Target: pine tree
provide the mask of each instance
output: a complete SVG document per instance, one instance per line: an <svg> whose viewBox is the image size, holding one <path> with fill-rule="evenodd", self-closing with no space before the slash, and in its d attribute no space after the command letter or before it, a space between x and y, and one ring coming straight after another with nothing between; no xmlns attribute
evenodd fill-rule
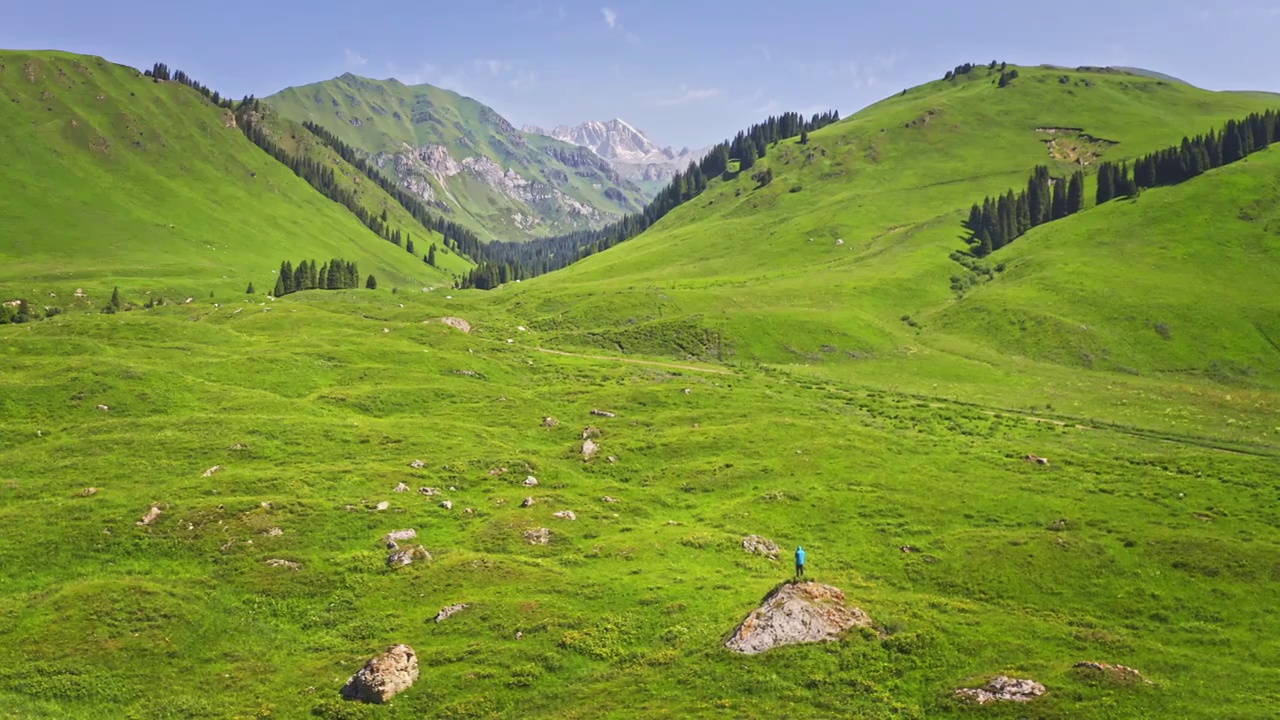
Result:
<svg viewBox="0 0 1280 720"><path fill-rule="evenodd" d="M755 163L757 159L756 147L754 142L749 141L744 144L743 152L740 161L739 171L744 171L749 170Z"/></svg>
<svg viewBox="0 0 1280 720"><path fill-rule="evenodd" d="M277 280L272 296L277 298L282 297L286 294L284 283L284 278L283 273L277 276Z"/></svg>
<svg viewBox="0 0 1280 720"><path fill-rule="evenodd" d="M325 265L321 266L317 278L317 289L329 289L328 280L328 262Z"/></svg>
<svg viewBox="0 0 1280 720"><path fill-rule="evenodd" d="M980 207L975 203L972 207L967 222L967 226L970 231L976 232L981 225L982 211Z"/></svg>
<svg viewBox="0 0 1280 720"><path fill-rule="evenodd" d="M436 245L433 243L430 247L428 253L426 257L426 263L434 268L436 265Z"/></svg>
<svg viewBox="0 0 1280 720"><path fill-rule="evenodd" d="M1115 183L1114 166L1109 163L1103 163L1099 168L1097 193L1096 198L1096 204L1100 205L1108 202L1115 197Z"/></svg>
<svg viewBox="0 0 1280 720"><path fill-rule="evenodd" d="M1083 210L1085 205L1084 194L1084 173L1078 171L1071 176L1067 194L1067 206L1066 210L1067 214L1072 214L1077 213Z"/></svg>
<svg viewBox="0 0 1280 720"><path fill-rule="evenodd" d="M1029 231L1033 226L1031 219L1030 204L1029 195L1025 192L1019 194L1017 201L1017 218L1018 234L1022 235Z"/></svg>
<svg viewBox="0 0 1280 720"><path fill-rule="evenodd" d="M809 135L807 130L802 130L800 136L800 141L799 139L800 144L808 144L809 140Z"/></svg>
<svg viewBox="0 0 1280 720"><path fill-rule="evenodd" d="M1068 205L1067 193L1064 186L1067 184L1060 179L1053 184L1051 219L1056 220L1066 217Z"/></svg>
<svg viewBox="0 0 1280 720"><path fill-rule="evenodd" d="M119 292L118 287L115 287L110 299L103 309L103 313L112 314L119 312L122 308L122 303Z"/></svg>
<svg viewBox="0 0 1280 720"><path fill-rule="evenodd" d="M293 291L298 292L306 289L307 277L307 265L305 261L302 261L293 273Z"/></svg>
<svg viewBox="0 0 1280 720"><path fill-rule="evenodd" d="M374 276L372 274L368 276L365 287L370 290L377 290L377 282Z"/></svg>
<svg viewBox="0 0 1280 720"><path fill-rule="evenodd" d="M307 289L319 289L319 279L317 270L316 261L313 259L309 261L307 273Z"/></svg>
<svg viewBox="0 0 1280 720"><path fill-rule="evenodd" d="M245 292L250 295L255 294L254 284L250 281Z"/></svg>
<svg viewBox="0 0 1280 720"><path fill-rule="evenodd" d="M416 254L414 244L412 239L407 239L405 247L407 252L411 254Z"/></svg>

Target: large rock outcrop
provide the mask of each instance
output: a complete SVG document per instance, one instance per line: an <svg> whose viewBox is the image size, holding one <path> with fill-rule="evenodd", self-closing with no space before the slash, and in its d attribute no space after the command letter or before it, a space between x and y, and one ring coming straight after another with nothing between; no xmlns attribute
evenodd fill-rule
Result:
<svg viewBox="0 0 1280 720"><path fill-rule="evenodd" d="M768 595L762 604L745 619L726 643L728 649L745 654L757 654L779 646L839 640L850 628L872 625L871 619L861 609L845 606L845 594L838 588L813 582L785 584Z"/></svg>
<svg viewBox="0 0 1280 720"><path fill-rule="evenodd" d="M981 705L997 702L1028 702L1044 694L1046 690L1043 685L1033 680L1013 678L1005 676L999 676L994 678L981 688L962 688L955 691L956 695L973 703Z"/></svg>
<svg viewBox="0 0 1280 720"><path fill-rule="evenodd" d="M419 676L419 668L416 653L409 645L400 644L391 647L385 652L371 659L357 672L348 681L341 691L343 697L368 703L383 703L412 686Z"/></svg>

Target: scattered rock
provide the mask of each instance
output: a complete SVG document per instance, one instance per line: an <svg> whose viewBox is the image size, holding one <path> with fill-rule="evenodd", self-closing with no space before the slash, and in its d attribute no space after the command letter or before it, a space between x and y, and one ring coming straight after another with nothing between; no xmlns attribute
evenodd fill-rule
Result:
<svg viewBox="0 0 1280 720"><path fill-rule="evenodd" d="M249 449L248 446L242 443L236 443L229 447L229 450L236 451L245 451Z"/></svg>
<svg viewBox="0 0 1280 720"><path fill-rule="evenodd" d="M523 481L523 485L527 487L534 487L539 484L537 478L533 476L527 476L525 480Z"/></svg>
<svg viewBox="0 0 1280 720"><path fill-rule="evenodd" d="M533 506L536 502L533 497L526 497L521 504L521 508L527 508Z"/></svg>
<svg viewBox="0 0 1280 720"><path fill-rule="evenodd" d="M873 622L861 609L846 607L844 593L837 588L813 582L785 584L768 595L762 604L745 619L726 643L727 649L746 654L756 654L784 645L838 640L849 629L856 626L870 626Z"/></svg>
<svg viewBox="0 0 1280 720"><path fill-rule="evenodd" d="M747 552L761 555L776 560L781 549L772 540L758 535L750 535L742 538L742 546Z"/></svg>
<svg viewBox="0 0 1280 720"><path fill-rule="evenodd" d="M466 333L471 333L472 327L469 322L461 318L453 317L444 317L439 320L445 324Z"/></svg>
<svg viewBox="0 0 1280 720"><path fill-rule="evenodd" d="M1068 525L1068 521L1065 519L1058 519L1049 524L1048 529L1055 531L1061 531L1066 529Z"/></svg>
<svg viewBox="0 0 1280 720"><path fill-rule="evenodd" d="M618 459L616 456L608 456L607 458L607 462L611 464L617 463Z"/></svg>
<svg viewBox="0 0 1280 720"><path fill-rule="evenodd" d="M410 467L414 469L420 469L425 467L425 463L417 458L410 463Z"/></svg>
<svg viewBox="0 0 1280 720"><path fill-rule="evenodd" d="M109 406L103 404L99 404L98 406L97 404L97 410L105 412L109 412L110 408Z"/></svg>
<svg viewBox="0 0 1280 720"><path fill-rule="evenodd" d="M553 428L559 426L559 422L555 417L548 416L543 419L542 423L542 427L547 428Z"/></svg>
<svg viewBox="0 0 1280 720"><path fill-rule="evenodd" d="M586 439L583 443L581 452L584 460L590 459L596 455L599 449L599 445L590 439Z"/></svg>
<svg viewBox="0 0 1280 720"><path fill-rule="evenodd" d="M385 548L389 551L399 550L399 545L394 541L387 541L385 544Z"/></svg>
<svg viewBox="0 0 1280 720"><path fill-rule="evenodd" d="M374 510L381 511L386 511L389 507L389 501L382 501L377 503Z"/></svg>
<svg viewBox="0 0 1280 720"><path fill-rule="evenodd" d="M262 535L270 537L274 537L283 535L284 531L278 527L272 527L262 533Z"/></svg>
<svg viewBox="0 0 1280 720"><path fill-rule="evenodd" d="M690 388L684 388L682 392L686 395L690 395L692 393L692 389Z"/></svg>
<svg viewBox="0 0 1280 720"><path fill-rule="evenodd" d="M435 622L439 623L468 608L469 604L463 603L459 603L446 606L440 610L435 618Z"/></svg>
<svg viewBox="0 0 1280 720"><path fill-rule="evenodd" d="M918 553L919 549L915 546L907 544L900 547L900 551L903 553Z"/></svg>
<svg viewBox="0 0 1280 720"><path fill-rule="evenodd" d="M616 418L616 413L599 409L592 409L590 414L594 416L609 418Z"/></svg>
<svg viewBox="0 0 1280 720"><path fill-rule="evenodd" d="M473 508L464 508L463 513L466 515L474 515L475 511Z"/></svg>
<svg viewBox="0 0 1280 720"><path fill-rule="evenodd" d="M480 375L476 371L470 370L457 370L454 374L471 377L477 377Z"/></svg>
<svg viewBox="0 0 1280 720"><path fill-rule="evenodd" d="M1086 661L1075 663L1073 668L1082 673L1117 684L1135 684L1140 682L1148 684L1152 684L1150 680L1146 679L1139 670L1126 666Z"/></svg>
<svg viewBox="0 0 1280 720"><path fill-rule="evenodd" d="M269 501L260 501L260 507L264 509L271 509L274 505ZM221 510L221 505L220 508Z"/></svg>
<svg viewBox="0 0 1280 720"><path fill-rule="evenodd" d="M148 512L136 524L140 526L149 526L162 512L160 508L156 506L152 506Z"/></svg>
<svg viewBox="0 0 1280 720"><path fill-rule="evenodd" d="M980 705L1001 701L1028 702L1046 693L1044 686L1037 682L1027 679L1017 679L1004 676L999 676L994 678L981 688L964 688L955 690L955 695L969 700Z"/></svg>
<svg viewBox="0 0 1280 720"><path fill-rule="evenodd" d="M488 472L489 476L494 477L499 476L507 472L507 468L503 467L497 467L492 469Z"/></svg>
<svg viewBox="0 0 1280 720"><path fill-rule="evenodd" d="M80 492L80 496L88 497L97 494L99 488L93 487L87 487Z"/></svg>
<svg viewBox="0 0 1280 720"><path fill-rule="evenodd" d="M618 503L619 500L611 496L606 495L602 499L603 502L608 503Z"/></svg>
<svg viewBox="0 0 1280 720"><path fill-rule="evenodd" d="M422 495L430 497L438 495L439 491L438 489L430 487L420 487L418 491Z"/></svg>
<svg viewBox="0 0 1280 720"><path fill-rule="evenodd" d="M342 697L368 703L381 704L412 686L419 676L419 669L416 653L410 646L401 644L390 647L386 652L371 659L356 673L351 677L341 691Z"/></svg>
<svg viewBox="0 0 1280 720"><path fill-rule="evenodd" d="M1040 465L1047 466L1050 464L1049 459L1032 454L1027 454L1024 459L1029 462Z"/></svg>
<svg viewBox="0 0 1280 720"><path fill-rule="evenodd" d="M411 529L396 530L389 533L384 537L384 542L391 542L415 539L417 535L416 529L409 528Z"/></svg>
<svg viewBox="0 0 1280 720"><path fill-rule="evenodd" d="M582 432L581 436L582 440L600 438L601 436L601 432L598 427L588 426Z"/></svg>
<svg viewBox="0 0 1280 720"><path fill-rule="evenodd" d="M426 549L420 545L413 548L393 552L388 556L387 561L388 567L408 566L417 560L431 561L432 557Z"/></svg>
<svg viewBox="0 0 1280 720"><path fill-rule="evenodd" d="M269 559L265 561L268 566L273 567L281 567L296 571L300 569L300 563L281 559Z"/></svg>
<svg viewBox="0 0 1280 720"><path fill-rule="evenodd" d="M222 465L216 465L209 468L203 473L203 477L208 478L221 471L224 469Z"/></svg>
<svg viewBox="0 0 1280 720"><path fill-rule="evenodd" d="M402 493L409 492L410 490L409 486L402 482L393 489L393 492Z"/></svg>
<svg viewBox="0 0 1280 720"><path fill-rule="evenodd" d="M517 631L515 638L517 640L522 640L524 635L522 631Z"/></svg>
<svg viewBox="0 0 1280 720"><path fill-rule="evenodd" d="M440 507L448 510L452 510L453 506L452 501L448 500L444 500L440 503Z"/></svg>
<svg viewBox="0 0 1280 720"><path fill-rule="evenodd" d="M523 533L523 538L532 545L548 545L551 534L549 529L545 528L537 528L539 529L530 530Z"/></svg>
<svg viewBox="0 0 1280 720"><path fill-rule="evenodd" d="M576 520L577 518L576 513L568 510L554 512L553 516L561 519L570 520Z"/></svg>

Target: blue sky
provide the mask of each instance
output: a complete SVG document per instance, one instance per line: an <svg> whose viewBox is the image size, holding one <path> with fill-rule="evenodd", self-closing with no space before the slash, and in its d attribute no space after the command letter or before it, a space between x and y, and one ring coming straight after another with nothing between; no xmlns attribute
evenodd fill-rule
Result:
<svg viewBox="0 0 1280 720"><path fill-rule="evenodd" d="M1280 0L1165 1L1135 0L998 3L809 1L711 0L273 0L257 3L156 0L6 0L0 24L0 48L57 48L96 55L138 67L161 60L226 94L264 96L288 86L314 82L347 72L447 86L491 105L516 124L556 125L621 116L663 144L698 146L712 143L771 113L792 109L809 112L835 107L845 115L892 93L937 77L961 62L997 59L1021 64L1128 65L1158 70L1210 89L1280 90L1273 52L1280 34Z"/></svg>

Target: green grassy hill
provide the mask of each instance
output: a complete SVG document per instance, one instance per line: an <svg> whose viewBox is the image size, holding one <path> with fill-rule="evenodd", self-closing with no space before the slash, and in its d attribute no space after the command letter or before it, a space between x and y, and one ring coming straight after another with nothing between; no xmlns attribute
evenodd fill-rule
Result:
<svg viewBox="0 0 1280 720"><path fill-rule="evenodd" d="M494 110L470 98L428 85L407 86L394 79L379 81L348 74L329 81L287 89L267 99L281 114L299 122L312 121L326 128L349 145L376 158L386 172L449 213L449 219L472 228L482 236L507 240L558 234L603 224L643 207L647 197L642 190L617 175L608 164L586 149L518 130Z"/></svg>
<svg viewBox="0 0 1280 720"><path fill-rule="evenodd" d="M416 276L422 261L378 238L251 145L194 93L94 59L40 54L32 67L52 94L82 99L49 112L33 86L2 112L20 154L0 158L2 218L29 233L5 248L0 287L39 295L66 287L214 287L219 297L116 314L69 313L0 330L0 715L15 718L720 718L1260 718L1280 705L1280 549L1275 480L1280 465L1274 292L1280 150L1037 228L983 262L1006 265L991 281L952 290L969 205L1023 182L1053 151L1105 161L1137 156L1262 106L1261 96L1212 93L1135 76L1029 69L1003 90L985 73L913 89L838 124L771 148L757 169L718 181L644 234L562 271L493 291L296 293L263 307L233 272L270 273L296 224L310 245ZM722 646L737 624L789 575L793 546L807 548L812 578L840 587L876 626L833 642L738 656ZM338 690L366 659L396 642L414 646L423 668L417 684L384 706L341 701ZM135 160L112 129L109 155L69 132L124 119L81 109L131 93L152 123ZM953 694L996 675L1036 679L1049 691L1027 705L970 707ZM389 568L385 534L411 527L432 559ZM228 228L240 230L217 261L163 233L188 228L210 244ZM267 119L277 140L322 159L325 151L279 117ZM1147 682L1126 682L1074 669L1081 660L1138 667ZM0 88L24 88L26 55L3 54ZM777 561L743 551L745 535L764 534L783 548ZM470 607L440 624L435 613L456 602ZM66 196L37 193L38 183L71 188ZM548 543L531 544L524 533L546 528ZM750 176L767 167L775 178L763 188ZM63 117L27 130L42 112ZM601 447L584 459L584 436Z"/></svg>
<svg viewBox="0 0 1280 720"><path fill-rule="evenodd" d="M1049 163L1056 176L1138 156L1275 104L1248 93L1218 93L1133 75L1028 68L1006 89L994 84L999 73L982 68L964 77L914 88L811 135L808 146L791 139L773 147L752 171L718 182L637 238L555 274L503 290L512 309L565 342L617 352L698 357L730 362L804 366L817 373L926 393L1011 400L1021 407L1052 405L1061 374L1091 368L1116 374L1118 384L1129 388L1147 376L1173 372L1192 384L1205 377L1274 389L1280 379L1280 358L1252 325L1273 327L1276 305L1259 291L1274 282L1274 220L1267 209L1276 197L1274 149L1180 187L1154 191L1133 202L1092 210L1037 229L988 260L1012 268L990 284L957 296L950 279L971 274L948 256L965 248L963 222L972 203L1024 185L1034 165ZM1074 407L1082 416L1134 420L1129 391ZM1169 399L1148 394L1144 419L1160 421ZM1254 438L1270 435L1269 404L1252 418ZM1179 325L1179 337L1163 341L1155 325ZM761 167L773 170L774 180L763 188L753 177ZM1090 206L1095 191L1092 174L1086 188ZM1017 380L1027 375L1053 382Z"/></svg>
<svg viewBox="0 0 1280 720"><path fill-rule="evenodd" d="M154 82L135 70L96 58L60 53L0 52L0 143L6 150L0 158L0 216L7 220L0 242L0 286L8 294L57 305L69 301L76 287L88 291L90 304L103 301L116 284L132 299L142 303L144 293L168 297L242 294L251 281L263 295L271 290L280 261L339 257L357 261L363 273L376 275L386 287L417 288L442 285L470 265L455 257L439 271L371 233L348 210L324 197L245 138L230 111L216 108L183 84ZM373 203L389 202L382 190L372 187L365 196Z"/></svg>

